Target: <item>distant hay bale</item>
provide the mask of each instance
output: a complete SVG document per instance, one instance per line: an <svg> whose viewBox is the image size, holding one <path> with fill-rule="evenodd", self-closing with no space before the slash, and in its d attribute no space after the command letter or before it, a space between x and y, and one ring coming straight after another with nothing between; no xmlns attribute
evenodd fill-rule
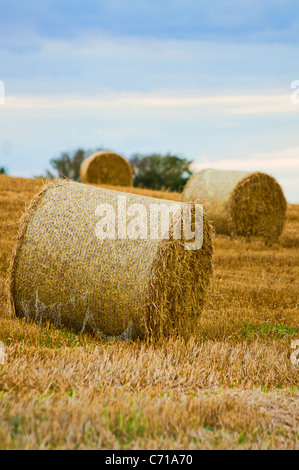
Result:
<svg viewBox="0 0 299 470"><path fill-rule="evenodd" d="M81 166L80 172L81 182L87 184L104 184L116 186L132 186L133 182L133 173L131 165L126 159L119 155L108 151L99 151L92 154L84 160Z"/></svg>
<svg viewBox="0 0 299 470"><path fill-rule="evenodd" d="M185 239L174 238L175 224L186 204L114 191L65 180L59 180L44 186L34 197L22 218L15 251L11 264L8 282L10 307L17 316L31 318L40 323L47 320L77 331L94 331L105 337L134 338L140 337L157 338L173 335L185 335L197 326L212 271L212 228L204 214L202 227L203 247L198 250L185 250ZM146 210L147 223L152 205L162 204L174 208L175 217L167 219L167 227L170 231L169 239L154 238L134 239L132 234L134 217L133 208L143 206ZM115 224L116 238L105 238L97 236L105 218L107 237L114 234L107 228ZM123 219L124 211L119 209L126 207L127 220ZM158 217L153 229L161 227ZM104 217L102 209L109 210ZM125 237L121 231L125 228Z"/></svg>
<svg viewBox="0 0 299 470"><path fill-rule="evenodd" d="M205 169L191 176L182 194L182 201L190 201L197 202L202 204L217 232L224 234L231 234L250 237L251 236L262 237L269 240L277 239L282 234L286 215L286 201L281 187L274 178L266 174L259 172L227 171L227 170Z"/></svg>

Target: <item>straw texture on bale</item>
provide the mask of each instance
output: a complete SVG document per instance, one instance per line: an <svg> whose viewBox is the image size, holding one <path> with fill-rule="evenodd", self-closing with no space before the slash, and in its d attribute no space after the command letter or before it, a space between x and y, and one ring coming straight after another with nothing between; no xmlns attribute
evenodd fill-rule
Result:
<svg viewBox="0 0 299 470"><path fill-rule="evenodd" d="M108 151L99 151L92 154L87 158L83 162L80 169L80 175L82 183L89 184L107 184L115 186L132 186L133 182L133 173L131 165L126 159L119 155Z"/></svg>
<svg viewBox="0 0 299 470"><path fill-rule="evenodd" d="M182 201L191 201L201 203L213 225L218 233L252 237L260 237L270 240L276 239L282 234L286 215L286 200L281 187L273 177L260 172L250 172L207 169L192 175L185 187L182 196Z"/></svg>
<svg viewBox="0 0 299 470"><path fill-rule="evenodd" d="M184 204L104 189L64 180L58 180L45 186L35 195L21 220L16 248L12 258L8 282L10 307L17 316L31 318L38 322L48 320L55 323L58 327L63 325L76 331L94 331L105 337L117 337L124 339L140 337L155 338L177 335L192 334L192 329L197 327L206 291L212 272L212 232L210 223L204 214L202 226L203 244L200 250L185 250L184 239L176 239L173 234L175 220L181 220L176 216L169 222L170 238L166 239L148 237L144 239L123 238L103 239L96 236L95 231L99 218L96 211L100 204L110 204L115 214L110 220L115 220L116 236L119 228L119 197L125 198L127 211L126 229L127 235L132 228L133 214L129 215L129 209L135 204L140 204L148 210L151 204L175 205L176 215L182 212Z"/></svg>

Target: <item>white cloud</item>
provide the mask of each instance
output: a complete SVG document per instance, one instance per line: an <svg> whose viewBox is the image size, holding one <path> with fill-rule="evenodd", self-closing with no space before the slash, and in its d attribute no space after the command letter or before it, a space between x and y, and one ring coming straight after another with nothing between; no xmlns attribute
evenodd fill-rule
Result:
<svg viewBox="0 0 299 470"><path fill-rule="evenodd" d="M7 96L6 101L6 109L23 110L95 110L108 112L112 110L115 111L129 110L130 113L145 113L151 110L159 111L184 112L191 112L197 115L248 114L262 114L299 113L299 105L292 104L290 95L285 94L269 95L231 95L209 96L183 96L181 91L172 96L168 93L164 94L146 93L111 93L104 96L93 97L83 96L70 96L64 95L60 96L30 95Z"/></svg>
<svg viewBox="0 0 299 470"><path fill-rule="evenodd" d="M200 162L193 163L192 167L193 171L198 171L205 168L214 168L230 170L266 171L279 169L282 170L287 169L289 173L293 169L299 172L299 147L293 147L291 148L286 148L273 152L263 152L255 153L250 155L244 156L240 160L232 159L222 159L210 161L207 156L200 158Z"/></svg>

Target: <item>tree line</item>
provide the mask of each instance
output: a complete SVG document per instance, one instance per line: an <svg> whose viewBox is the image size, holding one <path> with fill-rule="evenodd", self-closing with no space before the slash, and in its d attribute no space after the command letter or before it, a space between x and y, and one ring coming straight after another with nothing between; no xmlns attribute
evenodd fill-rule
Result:
<svg viewBox="0 0 299 470"><path fill-rule="evenodd" d="M192 174L190 167L192 161L180 156L169 153L165 154L154 153L148 154L135 153L128 159L133 169L133 182L134 186L157 190L181 191ZM68 178L80 182L80 168L83 160L89 156L93 151L80 148L72 152L64 152L59 156L50 160L51 169L47 169L45 175L39 175L51 179L58 178ZM0 167L0 173L7 173L6 168Z"/></svg>

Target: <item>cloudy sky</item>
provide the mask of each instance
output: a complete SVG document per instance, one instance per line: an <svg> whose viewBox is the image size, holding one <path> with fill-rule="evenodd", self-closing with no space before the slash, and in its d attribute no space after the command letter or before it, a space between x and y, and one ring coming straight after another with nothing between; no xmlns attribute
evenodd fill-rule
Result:
<svg viewBox="0 0 299 470"><path fill-rule="evenodd" d="M49 165L49 160L64 151L72 151L79 147L90 149L106 147L129 158L132 153L173 152L194 161L194 170L207 167L264 171L275 176L282 186L289 202L299 202L299 13L297 1L288 0L214 0L209 2L198 0L74 0L11 0L1 4L0 25L0 80L5 86L5 103L1 95L4 86L0 83L0 165L6 167L11 175L27 176L40 175Z"/></svg>

